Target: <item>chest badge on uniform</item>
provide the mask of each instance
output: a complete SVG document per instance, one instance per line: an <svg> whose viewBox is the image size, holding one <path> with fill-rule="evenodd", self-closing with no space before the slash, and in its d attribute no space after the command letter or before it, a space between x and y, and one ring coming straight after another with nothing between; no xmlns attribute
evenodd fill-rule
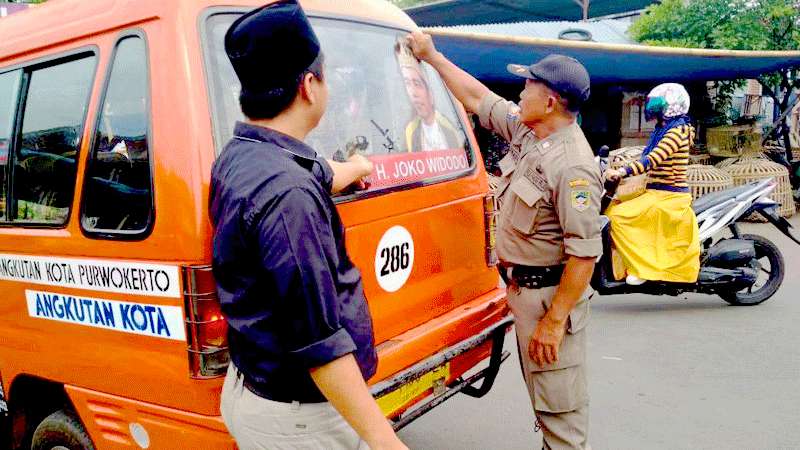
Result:
<svg viewBox="0 0 800 450"><path fill-rule="evenodd" d="M590 200L591 194L589 190L579 190L572 190L571 195L571 204L574 209L578 211L582 212L588 209L590 205Z"/></svg>

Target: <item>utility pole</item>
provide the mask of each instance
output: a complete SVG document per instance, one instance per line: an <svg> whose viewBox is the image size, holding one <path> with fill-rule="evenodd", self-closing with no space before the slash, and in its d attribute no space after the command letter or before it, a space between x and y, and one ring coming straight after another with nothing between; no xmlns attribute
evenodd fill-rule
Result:
<svg viewBox="0 0 800 450"><path fill-rule="evenodd" d="M585 21L584 22L588 20L588 15L590 3L591 0L573 0L582 10L582 21Z"/></svg>

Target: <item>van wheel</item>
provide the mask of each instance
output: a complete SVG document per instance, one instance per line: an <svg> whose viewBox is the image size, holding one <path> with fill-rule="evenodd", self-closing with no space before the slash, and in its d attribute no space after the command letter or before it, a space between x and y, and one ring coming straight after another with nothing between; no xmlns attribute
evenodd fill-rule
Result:
<svg viewBox="0 0 800 450"><path fill-rule="evenodd" d="M742 306L750 306L759 304L770 298L781 287L785 272L785 264L782 254L776 245L769 240L761 236L749 234L744 234L741 239L753 241L761 275L754 285L737 292L727 291L722 290L717 292L720 297L731 305Z"/></svg>
<svg viewBox="0 0 800 450"><path fill-rule="evenodd" d="M37 427L33 435L32 440L31 450L95 450L90 438L80 421L73 415L63 410L59 410L45 418Z"/></svg>

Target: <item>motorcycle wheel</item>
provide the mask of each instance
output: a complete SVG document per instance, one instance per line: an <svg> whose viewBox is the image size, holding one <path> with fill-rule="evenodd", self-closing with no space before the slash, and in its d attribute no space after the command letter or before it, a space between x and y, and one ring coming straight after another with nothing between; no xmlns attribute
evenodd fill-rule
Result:
<svg viewBox="0 0 800 450"><path fill-rule="evenodd" d="M785 265L783 257L777 246L767 239L758 235L746 234L741 236L741 239L752 241L755 247L756 259L760 265L760 271L768 276L763 284L759 285L761 277L753 285L738 292L726 291L717 291L718 295L729 304L739 306L750 306L759 304L770 298L779 288L782 283L785 272ZM768 267L764 266L766 262L770 263Z"/></svg>

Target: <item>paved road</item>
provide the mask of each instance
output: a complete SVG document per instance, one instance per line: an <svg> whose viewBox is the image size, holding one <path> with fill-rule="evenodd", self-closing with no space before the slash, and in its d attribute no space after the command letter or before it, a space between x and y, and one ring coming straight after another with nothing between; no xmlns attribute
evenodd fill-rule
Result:
<svg viewBox="0 0 800 450"><path fill-rule="evenodd" d="M800 449L800 262L800 248L767 225L748 225L746 231L756 231L770 238L782 249L787 265L787 275L781 290L764 304L754 307L731 307L717 297L692 295L679 298L636 295L595 298L589 333L589 358L591 401L590 441L594 450L623 449ZM412 449L540 449L541 437L533 432L533 416L519 370L513 339L507 339L507 348L513 355L505 364L492 391L481 400L458 395L402 431L400 436ZM791 220L800 230L800 216Z"/></svg>

